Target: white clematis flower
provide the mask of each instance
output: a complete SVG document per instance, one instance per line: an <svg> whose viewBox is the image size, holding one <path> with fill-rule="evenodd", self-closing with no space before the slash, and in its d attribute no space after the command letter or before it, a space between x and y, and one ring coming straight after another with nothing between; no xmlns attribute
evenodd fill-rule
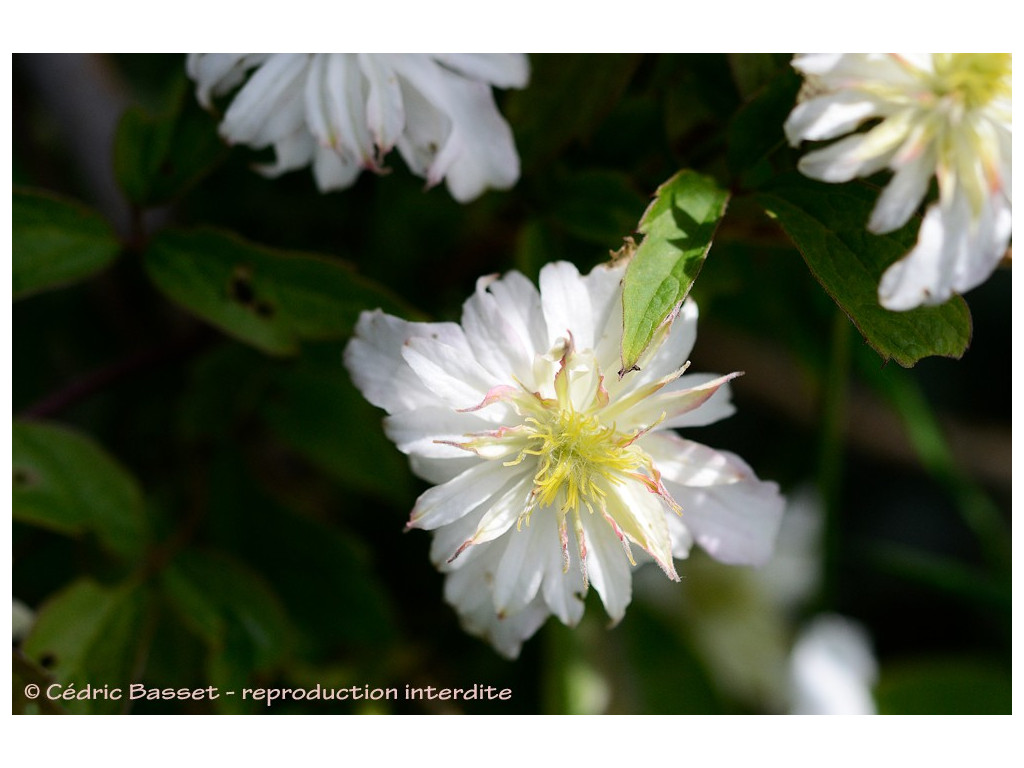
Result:
<svg viewBox="0 0 1024 768"><path fill-rule="evenodd" d="M726 564L762 564L770 558L784 503L774 483L762 482L740 458L680 437L671 428L703 426L732 414L727 382L736 375L685 374L687 357L696 339L697 306L689 300L664 324L636 370L618 376L622 324L621 287L624 266L600 266L584 277L569 263L553 263L541 269L539 291L519 273L481 279L464 306L462 323L409 323L378 311L362 313L344 359L355 383L369 401L387 411L385 429L421 477L437 485L418 498L408 526L435 531L430 557L447 576L444 597L457 609L467 630L486 638L503 654L512 658L551 613L570 626L581 619L587 587L593 584L613 622L621 619L631 598L631 566L647 555L671 578L678 579L672 558L685 558L694 540Z"/></svg>
<svg viewBox="0 0 1024 768"><path fill-rule="evenodd" d="M963 293L987 279L1005 254L1011 234L1011 54L939 54L805 54L794 57L793 66L807 78L800 101L785 122L786 135L794 147L804 140L821 141L843 136L867 121L881 121L865 132L856 133L804 156L798 166L805 175L827 182L844 182L889 168L895 173L875 206L867 228L878 235L904 226L926 196L933 174L938 181L938 200L927 208L915 248L885 271L879 286L879 303L895 311L945 302L953 293Z"/></svg>
<svg viewBox="0 0 1024 768"><path fill-rule="evenodd" d="M198 100L209 109L212 97L226 95L244 82L225 113L219 132L228 141L260 149L273 146L277 162L258 168L270 177L311 164L320 191L343 189L353 184L361 170L383 171L383 158L396 147L410 169L433 187L444 178L454 199L467 203L488 188L507 189L519 179L519 161L510 128L497 110L490 87L524 88L530 73L525 54L189 54L186 72L196 81Z"/></svg>

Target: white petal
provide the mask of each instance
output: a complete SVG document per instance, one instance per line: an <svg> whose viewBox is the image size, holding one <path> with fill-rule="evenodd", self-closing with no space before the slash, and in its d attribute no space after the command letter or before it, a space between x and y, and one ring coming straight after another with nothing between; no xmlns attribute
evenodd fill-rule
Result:
<svg viewBox="0 0 1024 768"><path fill-rule="evenodd" d="M359 54L359 64L368 82L368 96L366 106L367 124L374 141L382 154L388 152L395 145L405 126L405 115L398 75L392 68L387 57L368 54Z"/></svg>
<svg viewBox="0 0 1024 768"><path fill-rule="evenodd" d="M985 202L979 222L971 222L969 202L959 189L949 205L933 204L926 212L915 247L904 257L886 270L879 285L879 301L887 309L901 311L919 306L944 303L954 292L964 292L984 281L997 266L1005 251L1010 237L1012 222L1009 206L997 198Z"/></svg>
<svg viewBox="0 0 1024 768"><path fill-rule="evenodd" d="M430 73L416 74L423 63L420 59L410 56L393 58L392 64L400 76L400 87L405 113L406 127L397 142L396 146L411 171L422 178L427 176L439 150L447 140L452 130L452 122L449 115L432 99L432 88L425 93L421 90L425 79ZM436 70L436 65L431 65L431 71ZM408 77L410 72L414 73L413 78Z"/></svg>
<svg viewBox="0 0 1024 768"><path fill-rule="evenodd" d="M754 479L755 475L748 465L732 453L715 450L696 442L682 438L675 433L658 431L645 435L638 443L652 458L663 479L679 484L698 487L729 484Z"/></svg>
<svg viewBox="0 0 1024 768"><path fill-rule="evenodd" d="M481 546L496 539L507 533L512 534L509 530L517 521L522 512L526 509L532 484L529 474L521 474L517 481L509 483L500 493L494 495L464 517L435 531L431 549L431 560L442 570L464 567L465 563L489 550L492 557L497 550Z"/></svg>
<svg viewBox="0 0 1024 768"><path fill-rule="evenodd" d="M670 537L672 542L672 554L675 559L687 559L694 543L693 535L682 518L674 512L666 515Z"/></svg>
<svg viewBox="0 0 1024 768"><path fill-rule="evenodd" d="M351 54L324 54L326 61L324 96L324 105L330 132L329 137L337 150L362 166L371 167L376 164L373 142L368 129L365 107L366 93L366 84L355 56Z"/></svg>
<svg viewBox="0 0 1024 768"><path fill-rule="evenodd" d="M623 533L633 542L644 549L672 580L678 580L672 561L672 542L667 526L665 505L661 498L637 481L630 480L609 488L606 500L608 515L614 519Z"/></svg>
<svg viewBox="0 0 1024 768"><path fill-rule="evenodd" d="M846 182L856 177L869 175L885 168L890 160L907 136L911 118L909 110L890 117L864 134L855 134L842 139L824 148L809 153L800 159L798 166L801 172L810 177L832 183Z"/></svg>
<svg viewBox="0 0 1024 768"><path fill-rule="evenodd" d="M446 525L464 516L502 491L505 486L520 481L522 472L517 472L515 468L504 467L500 462L482 461L443 485L433 487L424 492L418 499L410 517L409 526L429 530Z"/></svg>
<svg viewBox="0 0 1024 768"><path fill-rule="evenodd" d="M428 185L434 185L444 178L453 197L462 203L472 200L488 187L502 189L510 187L519 177L519 162L510 128L497 110L490 87L483 83L466 80L428 59L407 57L394 60L395 67L410 90L416 92L429 109L420 104L418 110L426 114L433 128L427 134L433 139L423 152L422 143L410 135L411 146L399 144L400 151L414 150L422 161L433 154L426 172ZM443 115L447 121L449 130L443 132L443 142L435 142L441 135L439 119L430 113ZM407 119L408 134L416 123L410 109ZM409 107L408 93L403 88L403 97Z"/></svg>
<svg viewBox="0 0 1024 768"><path fill-rule="evenodd" d="M542 600L538 598L523 610L513 615L499 618L493 607L489 589L486 585L493 581L494 559L489 557L481 557L471 563L467 567L451 572L445 580L445 598L458 612L465 630L484 638L506 657L511 659L518 656L523 641L533 635L550 614ZM495 547L496 542L486 546Z"/></svg>
<svg viewBox="0 0 1024 768"><path fill-rule="evenodd" d="M274 143L274 147L276 159L273 164L265 164L256 166L256 170L269 177L275 177L281 174L307 165L314 154L315 144L305 128L301 128Z"/></svg>
<svg viewBox="0 0 1024 768"><path fill-rule="evenodd" d="M609 524L595 514L581 515L588 546L587 569L590 581L600 596L610 618L615 624L622 619L631 600L632 592L632 578L631 567L622 544Z"/></svg>
<svg viewBox="0 0 1024 768"><path fill-rule="evenodd" d="M748 480L727 485L687 486L665 481L665 486L682 508L682 520L696 542L717 560L732 565L763 565L771 558L785 503L775 483L755 480Z"/></svg>
<svg viewBox="0 0 1024 768"><path fill-rule="evenodd" d="M593 349L594 334L592 305L589 292L575 266L567 262L554 262L546 265L540 270L539 281L543 314L548 328L548 344L552 345L559 338L568 339L570 332L573 336L578 350Z"/></svg>
<svg viewBox="0 0 1024 768"><path fill-rule="evenodd" d="M488 83L500 88L524 88L529 80L529 62L526 54L449 54L430 54L433 58L448 68L468 78Z"/></svg>
<svg viewBox="0 0 1024 768"><path fill-rule="evenodd" d="M868 119L879 115L879 106L875 100L867 95L854 90L842 90L802 102L795 107L784 124L784 131L791 146L798 146L802 140L818 141L830 139L846 134Z"/></svg>
<svg viewBox="0 0 1024 768"><path fill-rule="evenodd" d="M522 382L529 378L532 367L535 351L525 328L516 322L516 316L508 316L494 294L486 290L492 278L481 278L477 283L476 292L463 304L462 325L465 330L467 340L477 361L499 380L508 379L511 373Z"/></svg>
<svg viewBox="0 0 1024 768"><path fill-rule="evenodd" d="M355 384L370 403L391 413L427 406L441 405L442 401L429 390L423 387L419 378L403 359L402 350L409 339L430 334L446 338L456 333L457 325L446 323L411 323L386 314L379 310L361 313L352 337L344 352L344 362Z"/></svg>
<svg viewBox="0 0 1024 768"><path fill-rule="evenodd" d="M734 414L736 410L731 401L731 389L729 383L723 383L712 396L697 408L668 419L660 425L658 429L675 428L684 428L704 426L717 422ZM710 373L684 374L661 391L667 394L676 390L702 386L720 377L716 374Z"/></svg>
<svg viewBox="0 0 1024 768"><path fill-rule="evenodd" d="M410 454L409 459L410 467L415 475L432 484L443 484L456 477L463 472L478 464L480 460L478 457L469 455L465 458L447 458L439 459L425 457L419 454Z"/></svg>
<svg viewBox="0 0 1024 768"><path fill-rule="evenodd" d="M263 65L254 73L233 100L224 117L220 129L223 136L233 142L246 144L256 148L265 147L296 131L304 122L303 90L301 86L310 58L304 54L278 54L269 57Z"/></svg>
<svg viewBox="0 0 1024 768"><path fill-rule="evenodd" d="M521 273L514 271L489 284L488 290L494 296L500 311L505 318L516 330L517 335L524 341L531 354L546 352L550 346L539 293L537 287Z"/></svg>
<svg viewBox="0 0 1024 768"><path fill-rule="evenodd" d="M249 69L262 63L268 58L268 54L235 54L208 53L204 54L189 54L186 61L186 72L197 84L197 99L206 109L212 106L212 96L222 96L241 83Z"/></svg>
<svg viewBox="0 0 1024 768"><path fill-rule="evenodd" d="M514 614L524 608L537 595L544 575L545 557L545 547L557 546L558 538L556 529L552 522L554 517L553 510L545 510L534 515L529 525L523 525L520 530L510 529L505 535L507 544L494 575L493 593L494 607L499 616Z"/></svg>
<svg viewBox="0 0 1024 768"><path fill-rule="evenodd" d="M921 203L927 191L935 166L934 151L922 151L899 168L880 196L872 212L868 227L869 231L879 234L890 232L904 225Z"/></svg>
<svg viewBox="0 0 1024 768"><path fill-rule="evenodd" d="M871 687L877 679L878 671L867 633L859 624L841 616L825 614L818 617L802 632L794 647L790 662L790 682L792 701L792 713L797 714L840 714L844 715L875 714L876 708L871 695Z"/></svg>
<svg viewBox="0 0 1024 768"><path fill-rule="evenodd" d="M313 169L314 177L318 189L322 192L344 189L352 185L362 170L361 166L357 165L351 157L343 158L333 149L325 147L316 147Z"/></svg>
<svg viewBox="0 0 1024 768"><path fill-rule="evenodd" d="M622 428L639 429L649 428L656 424L659 429L676 425L676 421L687 419L702 410L727 382L740 374L734 373L696 383L692 377L685 383L693 386L669 388L668 385L656 394L647 397L620 414L616 414L616 418L621 418ZM719 405L709 409L707 416L711 419L723 410ZM697 416L688 420L699 423L712 423ZM664 417L665 421L658 423Z"/></svg>
<svg viewBox="0 0 1024 768"><path fill-rule="evenodd" d="M465 458L468 454L466 450L450 444L467 441L469 433L485 431L493 428L493 424L471 413L458 412L450 408L425 406L413 410L396 413L385 418L384 425L385 433L403 453L409 454L413 453L430 458Z"/></svg>
<svg viewBox="0 0 1024 768"><path fill-rule="evenodd" d="M423 384L451 407L457 409L468 409L479 405L493 386L501 384L512 384L511 378L507 381L496 381L474 358L465 337L460 334L459 343L454 345L433 338L419 337L411 339L403 347L402 356L419 377ZM499 423L508 410L507 406L499 402L477 411L477 415Z"/></svg>

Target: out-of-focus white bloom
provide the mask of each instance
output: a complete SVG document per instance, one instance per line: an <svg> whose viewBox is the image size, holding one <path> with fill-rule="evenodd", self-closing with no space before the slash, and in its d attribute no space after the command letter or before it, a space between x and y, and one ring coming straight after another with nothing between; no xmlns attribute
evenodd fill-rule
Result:
<svg viewBox="0 0 1024 768"><path fill-rule="evenodd" d="M838 714L843 715L876 714L876 707L870 690L877 680L878 666L871 649L870 638L862 626L846 617L829 614L816 616L800 634L791 655L789 672L793 714Z"/></svg>
<svg viewBox="0 0 1024 768"><path fill-rule="evenodd" d="M14 643L20 642L29 632L35 620L35 616L32 610L22 602L15 598L13 601L12 624L12 638Z"/></svg>
<svg viewBox="0 0 1024 768"><path fill-rule="evenodd" d="M785 123L786 136L794 147L804 140L821 141L843 136L867 121L880 121L864 132L856 133L804 156L798 166L805 175L827 182L843 182L888 168L895 172L875 206L867 227L872 233L887 233L904 225L924 200L933 174L938 181L938 200L927 208L915 248L885 271L879 286L880 304L897 311L943 302L980 284L991 274L1006 251L1011 234L1011 54L939 54L805 54L794 57L793 66L807 78L800 101Z"/></svg>
<svg viewBox="0 0 1024 768"><path fill-rule="evenodd" d="M271 177L310 164L321 192L349 187L363 169L381 172L384 157L396 147L411 170L433 186L444 178L454 199L468 203L488 188L507 189L519 178L519 161L510 129L495 105L490 87L524 88L529 76L528 60L524 54L189 54L186 71L196 81L198 100L209 109L212 97L226 95L244 82L225 113L219 132L226 140L260 149L273 146L277 162L258 168Z"/></svg>
<svg viewBox="0 0 1024 768"><path fill-rule="evenodd" d="M483 636L510 658L551 613L570 626L582 617L584 594L592 583L613 621L620 621L631 598L631 567L640 557L633 544L654 560L671 579L678 579L672 558L685 558L694 540L723 563L762 564L770 557L784 502L774 483L760 481L741 459L680 437L670 428L706 425L732 414L726 382L736 375L683 374L696 334L697 306L689 300L661 327L637 369L617 377L622 328L621 287L624 266L600 266L584 277L569 263L553 263L541 269L539 291L519 273L481 279L463 309L462 323L408 323L377 311L362 314L344 358L354 381L369 401L389 412L384 428L420 476L436 485L418 499L408 526L435 531L430 557L447 576L445 594L470 632Z"/></svg>
<svg viewBox="0 0 1024 768"><path fill-rule="evenodd" d="M674 617L680 632L684 634L711 671L714 682L721 692L760 711L782 713L790 711L787 666L793 643L792 622L821 588L823 511L818 493L806 485L787 494L787 503L770 562L757 569L725 568L708 558L695 556L689 560L681 590L667 588L673 586L644 572L636 574L636 596L655 607L663 616Z"/></svg>

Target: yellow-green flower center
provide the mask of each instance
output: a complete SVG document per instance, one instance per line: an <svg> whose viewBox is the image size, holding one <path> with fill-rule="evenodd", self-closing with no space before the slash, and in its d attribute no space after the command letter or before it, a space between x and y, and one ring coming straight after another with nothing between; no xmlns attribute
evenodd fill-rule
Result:
<svg viewBox="0 0 1024 768"><path fill-rule="evenodd" d="M569 408L552 410L548 419L527 418L526 423L530 432L527 438L528 447L521 454L537 455L539 463L534 479L534 498L537 506L544 507L554 504L564 490L561 512L579 512L582 505L593 512L595 507L602 508L607 485L621 482L622 474L635 472L644 461L640 452L631 446L634 436L617 433L614 428L601 424L596 417Z"/></svg>
<svg viewBox="0 0 1024 768"><path fill-rule="evenodd" d="M973 109L985 106L997 97L1010 95L1010 77L1012 70L1012 56L1007 53L947 53L934 55L934 90L938 96L951 96L961 101L965 108Z"/></svg>

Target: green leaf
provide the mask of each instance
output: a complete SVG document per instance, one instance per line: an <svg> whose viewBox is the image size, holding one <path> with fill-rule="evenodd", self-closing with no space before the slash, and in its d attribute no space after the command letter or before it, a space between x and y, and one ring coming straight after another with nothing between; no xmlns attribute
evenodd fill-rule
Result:
<svg viewBox="0 0 1024 768"><path fill-rule="evenodd" d="M227 154L228 149L217 135L214 120L196 102L186 79L182 77L173 100L173 107L165 114L155 118L139 107L128 108L123 115L116 131L113 159L115 178L130 202L140 206L152 206L167 202L181 194L210 170Z"/></svg>
<svg viewBox="0 0 1024 768"><path fill-rule="evenodd" d="M290 623L278 599L260 577L238 561L218 553L185 550L161 573L160 586L184 624L206 643L209 649L208 668L211 684L229 690L252 684L255 676L275 669L287 653L291 634ZM236 698L223 696L214 703L222 711L245 711L245 705Z"/></svg>
<svg viewBox="0 0 1024 768"><path fill-rule="evenodd" d="M831 185L812 181L795 173L780 179L757 195L757 199L770 216L776 219L801 253L813 274L855 325L868 343L885 360L893 359L902 366L911 367L920 359L933 355L959 359L967 348L971 335L970 312L962 298L956 296L941 306L922 307L906 312L893 312L881 307L877 297L878 282L885 269L908 252L915 245L918 220L914 219L900 230L884 235L868 233L866 225L878 193L861 183Z"/></svg>
<svg viewBox="0 0 1024 768"><path fill-rule="evenodd" d="M13 426L13 516L15 520L47 528L73 536L91 531L105 548L126 559L134 560L140 557L146 545L147 535L142 494L136 481L120 464L89 438L65 427L43 423L15 422Z"/></svg>
<svg viewBox="0 0 1024 768"><path fill-rule="evenodd" d="M110 224L96 212L74 201L41 191L21 188L14 190L12 204L12 292L15 300L46 290L86 279L108 267L116 259L121 247Z"/></svg>
<svg viewBox="0 0 1024 768"><path fill-rule="evenodd" d="M1012 689L1010 669L982 660L970 658L946 658L941 659L917 660L883 668L879 685L875 695L881 714L1012 714Z"/></svg>
<svg viewBox="0 0 1024 768"><path fill-rule="evenodd" d="M82 691L87 686L121 688L124 696L118 701L101 697L90 699L61 699L61 705L71 713L116 713L124 711L129 704L128 685L138 681L140 664L151 639L152 597L148 590L137 584L126 584L113 587L103 586L87 578L75 582L49 600L42 608L33 627L23 646L24 653L31 659L49 670L64 692L73 684L76 691Z"/></svg>
<svg viewBox="0 0 1024 768"><path fill-rule="evenodd" d="M166 296L227 333L267 353L280 355L297 353L301 340L341 339L348 334L361 310L379 307L396 314L412 313L385 289L358 275L346 263L325 256L276 250L251 243L231 233L208 229L188 232L168 230L157 236L145 253L145 267L152 281Z"/></svg>
<svg viewBox="0 0 1024 768"><path fill-rule="evenodd" d="M729 196L712 179L684 169L661 185L639 224L639 231L645 236L634 254L624 277L623 306L622 371L628 371L634 367L651 341L656 330L686 297L709 251L715 231L724 214Z"/></svg>
<svg viewBox="0 0 1024 768"><path fill-rule="evenodd" d="M301 362L280 372L270 397L266 398L260 413L274 432L318 467L351 488L389 501L402 508L410 504L413 496L407 460L384 435L381 429L381 413L367 402L354 387L342 365L338 348L332 348L320 351L320 359L310 359L306 354Z"/></svg>

